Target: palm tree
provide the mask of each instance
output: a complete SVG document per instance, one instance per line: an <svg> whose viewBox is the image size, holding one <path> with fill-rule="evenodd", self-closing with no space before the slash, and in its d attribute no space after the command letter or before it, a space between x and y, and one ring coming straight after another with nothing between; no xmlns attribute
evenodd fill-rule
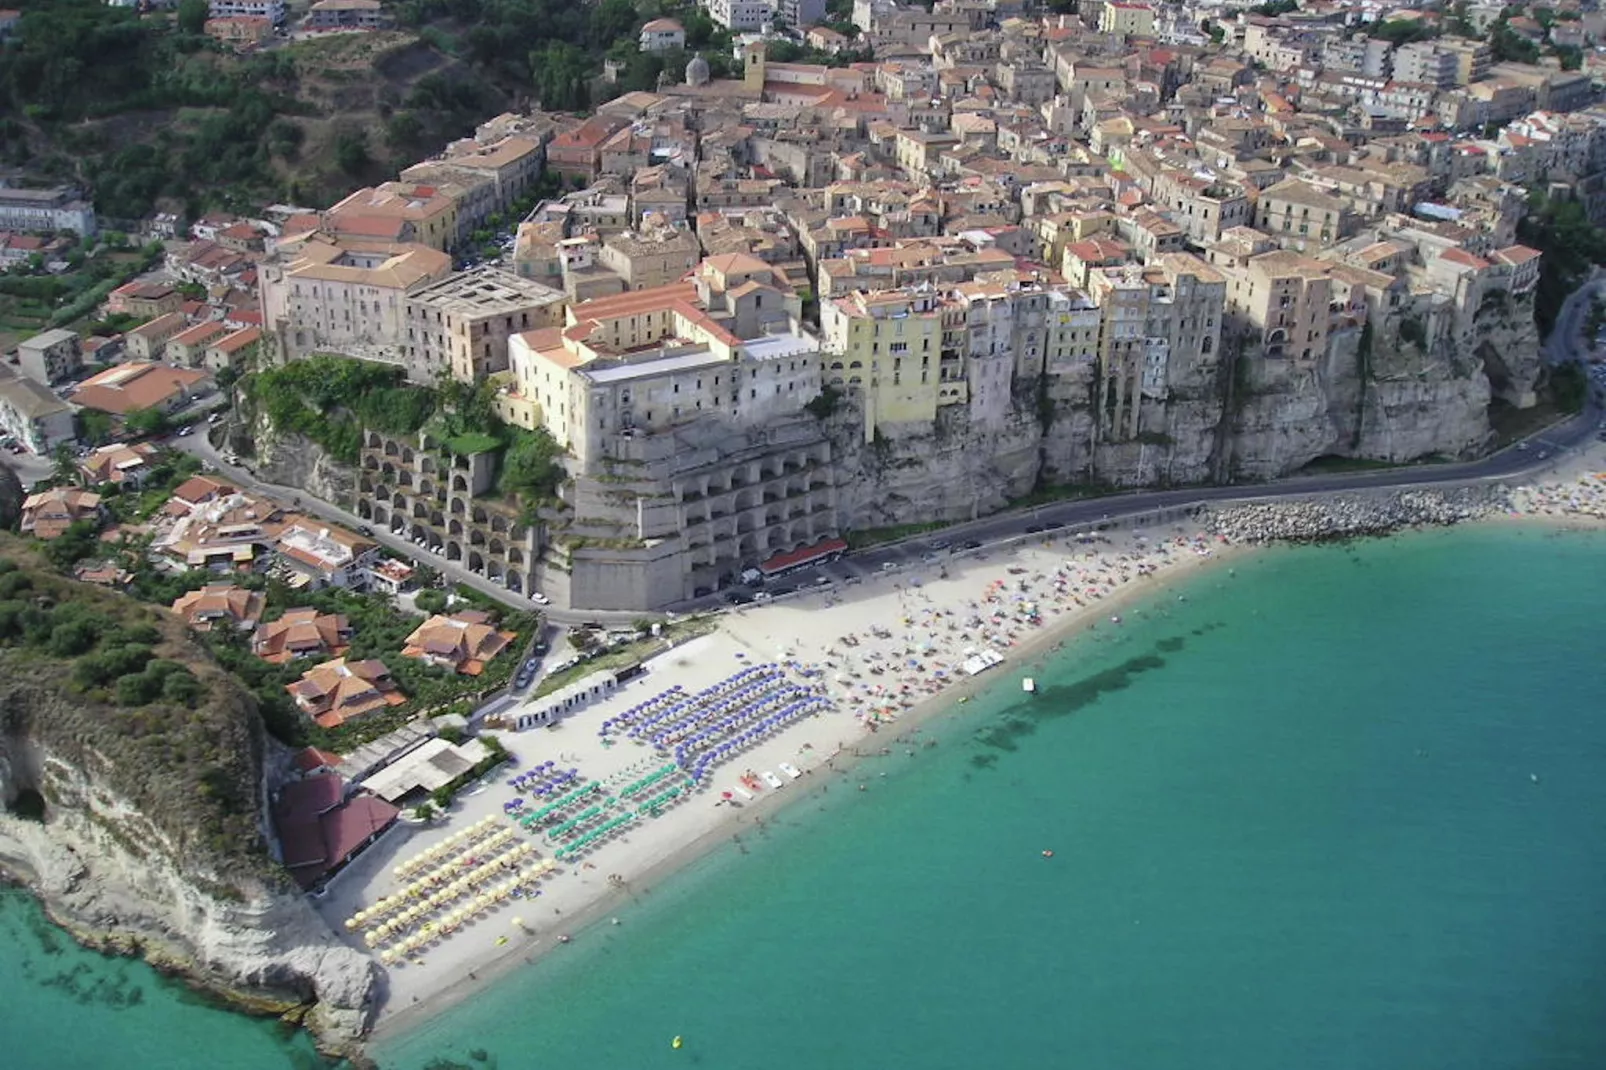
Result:
<svg viewBox="0 0 1606 1070"><path fill-rule="evenodd" d="M62 486L82 486L83 476L77 464L76 459L69 444L61 443L56 448L53 455L54 461L53 478Z"/></svg>

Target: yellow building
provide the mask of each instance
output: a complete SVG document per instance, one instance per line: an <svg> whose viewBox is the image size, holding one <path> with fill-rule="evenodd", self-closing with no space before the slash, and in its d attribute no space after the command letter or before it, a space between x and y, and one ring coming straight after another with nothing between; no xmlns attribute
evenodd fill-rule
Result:
<svg viewBox="0 0 1606 1070"><path fill-rule="evenodd" d="M843 390L858 388L864 396L865 441L871 441L881 423L928 423L936 417L941 380L940 369L944 324L940 298L933 292L902 292L868 293L862 291L822 304L821 312L826 384Z"/></svg>
<svg viewBox="0 0 1606 1070"><path fill-rule="evenodd" d="M1104 4L1100 15L1099 26L1101 32L1125 36L1154 36L1154 10L1146 4L1115 1Z"/></svg>
<svg viewBox="0 0 1606 1070"><path fill-rule="evenodd" d="M458 241L457 201L431 186L418 186L410 183L388 182L379 187L359 189L329 209L324 215L322 230L336 237L414 243L445 252Z"/></svg>

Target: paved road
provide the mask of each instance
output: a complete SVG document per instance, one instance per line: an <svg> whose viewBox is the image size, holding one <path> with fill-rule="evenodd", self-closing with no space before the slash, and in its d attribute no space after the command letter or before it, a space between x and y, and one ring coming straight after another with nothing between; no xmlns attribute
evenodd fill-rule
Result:
<svg viewBox="0 0 1606 1070"><path fill-rule="evenodd" d="M1591 304L1606 286L1606 276L1595 274L1566 298L1542 352L1545 360L1551 364L1584 359L1592 346L1592 340L1582 339L1582 332Z"/></svg>

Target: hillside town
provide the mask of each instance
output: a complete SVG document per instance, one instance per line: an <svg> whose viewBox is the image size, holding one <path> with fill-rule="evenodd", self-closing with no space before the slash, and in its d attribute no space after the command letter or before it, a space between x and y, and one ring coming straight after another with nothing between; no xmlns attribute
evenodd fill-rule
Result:
<svg viewBox="0 0 1606 1070"><path fill-rule="evenodd" d="M424 388L452 382L491 393L497 425L543 437L561 457L563 477L547 501L504 494L493 437L367 426L337 505L373 527L513 593L580 609L648 611L708 596L752 576L841 553L847 533L974 518L1055 489L1171 485L1272 478L1330 458L1395 463L1478 454L1492 442L1491 412L1533 408L1542 379L1535 305L1545 276L1542 253L1518 238L1537 198L1575 199L1589 220L1606 220L1606 107L1595 104L1606 18L1573 2L1521 16L1509 6L1155 4L1091 0L1055 12L1010 0L939 0L932 9L856 0L845 36L817 3L712 2L705 13L735 41L727 78L699 52L649 90L618 93L586 115L536 110L495 116L438 153L320 209L277 204L255 215L148 220L163 249L152 269L110 290L99 315L123 329L87 336L59 327L22 340L0 374L0 429L14 453L50 457L60 448L143 438L200 422L226 453L259 454L287 429L231 408L256 372L327 354L390 366ZM15 235L95 234L94 214L79 190L0 190L0 227ZM659 17L641 23L640 52L685 55L683 22ZM353 19L340 32L366 32L359 0L324 0L307 19ZM213 20L284 19L283 5L212 4ZM305 471L277 479L321 494Z"/></svg>

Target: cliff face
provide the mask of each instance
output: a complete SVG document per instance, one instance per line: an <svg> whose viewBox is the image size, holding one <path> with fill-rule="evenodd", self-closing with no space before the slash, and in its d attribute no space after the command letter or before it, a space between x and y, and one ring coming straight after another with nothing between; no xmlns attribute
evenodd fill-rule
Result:
<svg viewBox="0 0 1606 1070"><path fill-rule="evenodd" d="M25 882L37 893L51 917L87 945L116 953L137 954L249 1010L277 1014L304 1012L303 1021L329 1052L354 1053L366 1024L374 979L372 962L338 941L301 896L263 882L218 880L218 873L176 863L169 843L133 802L99 785L97 778L44 748L13 737L4 743L0 778L15 783L3 770L20 756L42 772L36 786L48 800L45 822L0 813L0 869Z"/></svg>
<svg viewBox="0 0 1606 1070"><path fill-rule="evenodd" d="M1090 485L1132 487L1278 478L1327 456L1404 463L1434 457L1449 459L1473 455L1489 443L1491 398L1528 406L1541 366L1530 301L1488 304L1462 333L1451 330L1426 345L1402 340L1402 316L1386 320L1375 341L1353 328L1332 337L1325 356L1315 361L1271 359L1250 347L1215 366L1172 371L1163 391L1142 400L1137 435L1115 441L1100 409L1093 365L1058 370L1016 394L1007 419L973 422L962 404L941 409L935 428L886 427L874 443L863 442L861 410L850 400L828 422L835 455L843 465L838 477L839 518L845 528L865 529L928 521L966 519L999 510L1038 486Z"/></svg>
<svg viewBox="0 0 1606 1070"><path fill-rule="evenodd" d="M265 414L260 414L229 437L232 445L242 453L254 456L255 474L262 480L279 485L298 487L315 497L351 510L356 504L358 476L356 467L338 462L318 444L299 434L283 432L273 427Z"/></svg>
<svg viewBox="0 0 1606 1070"><path fill-rule="evenodd" d="M65 604L95 615L105 633L137 634L147 655L186 667L203 690L192 703L155 698L142 705L120 705L118 687L76 685L83 661L113 654L93 651L69 660L47 654L55 644L10 635L0 655L0 870L32 886L53 918L90 945L141 955L257 1011L300 1011L330 1050L351 1050L363 1030L374 976L371 963L332 934L267 854L265 839L264 731L253 701L171 617L122 597L34 571L19 598L35 613ZM19 601L0 601L0 614L11 614Z"/></svg>

